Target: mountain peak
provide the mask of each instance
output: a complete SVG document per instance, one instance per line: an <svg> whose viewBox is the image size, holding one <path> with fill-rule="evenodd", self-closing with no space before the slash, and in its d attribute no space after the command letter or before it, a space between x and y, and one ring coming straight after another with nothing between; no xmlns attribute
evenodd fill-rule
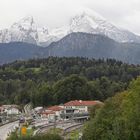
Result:
<svg viewBox="0 0 140 140"><path fill-rule="evenodd" d="M22 18L20 22L27 22L33 24L34 23L34 19L33 16L27 16L23 18Z"/></svg>
<svg viewBox="0 0 140 140"><path fill-rule="evenodd" d="M94 32L97 27L98 29L99 23L99 22L104 21L102 17L96 13L95 13L90 10L84 9L85 10L81 10L76 14L77 15L73 17L70 23L70 28L71 32L81 32L92 33Z"/></svg>
<svg viewBox="0 0 140 140"><path fill-rule="evenodd" d="M25 30L29 30L35 28L35 24L34 20L32 16L28 16L26 17L25 17L20 20L12 25L11 28L16 28L14 29L21 28Z"/></svg>
<svg viewBox="0 0 140 140"><path fill-rule="evenodd" d="M101 24L107 24L107 23L106 19L102 17L102 16L95 12L91 10L86 8L84 8L80 9L77 13L76 16L73 17L70 23L70 26L71 32L82 32L91 33L95 33L99 32L97 30L97 28L101 27Z"/></svg>
<svg viewBox="0 0 140 140"><path fill-rule="evenodd" d="M79 16L84 17L88 17L98 20L106 20L106 19L96 12L95 11L88 8L82 8L80 9L79 9L77 13L77 18Z"/></svg>
<svg viewBox="0 0 140 140"><path fill-rule="evenodd" d="M112 39L113 39L118 42L139 42L140 38L134 34L130 32L127 32L117 27L111 23L107 21L107 20L97 13L89 9L85 8L84 9L80 9L78 13L72 19L70 23L70 32L80 32L96 34L101 34L106 36Z"/></svg>

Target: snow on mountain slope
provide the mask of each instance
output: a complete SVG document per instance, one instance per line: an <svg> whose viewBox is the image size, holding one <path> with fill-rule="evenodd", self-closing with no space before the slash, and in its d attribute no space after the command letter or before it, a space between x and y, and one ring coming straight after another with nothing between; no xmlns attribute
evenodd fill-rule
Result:
<svg viewBox="0 0 140 140"><path fill-rule="evenodd" d="M18 22L13 24L10 28L11 29L7 29L0 31L0 42L4 43L13 42L21 42L36 43L36 40L38 36L37 35L37 30L36 26L32 17L27 17L25 18L24 18Z"/></svg>
<svg viewBox="0 0 140 140"><path fill-rule="evenodd" d="M44 42L44 46L46 46L55 41L57 41L64 37L64 36L68 34L68 32L66 28L64 27L53 29L53 30L49 32L48 28L45 27L41 28L37 27L37 26L34 21L33 17L29 16L22 19L18 22L14 23L9 29L0 30L0 43L18 42L24 42L31 43L39 45L42 45Z"/></svg>
<svg viewBox="0 0 140 140"><path fill-rule="evenodd" d="M37 30L38 38L37 42L38 42L39 45L39 42L46 42L46 39L49 34L49 32L47 28L45 27L41 28L38 28Z"/></svg>
<svg viewBox="0 0 140 140"><path fill-rule="evenodd" d="M109 22L104 18L91 10L87 9L83 9L77 13L74 17L70 19L70 23L69 24L62 27L50 30L47 30L49 29L45 27L41 28L38 28L34 21L33 17L26 17L22 19L18 22L13 24L9 29L0 30L0 43L17 42L24 42L31 43L44 46L47 46L53 42L55 42L61 39L67 35L74 32L81 32L95 34L101 34L113 39L118 42L140 42L140 37L128 31L118 28Z"/></svg>
<svg viewBox="0 0 140 140"><path fill-rule="evenodd" d="M101 34L107 36L112 39L119 42L140 42L140 37L130 32L123 30L120 29L115 26L107 21L106 19L94 12L88 9L87 9L83 11L82 11L76 16L73 18L72 19L70 25L70 32L81 32L97 34Z"/></svg>

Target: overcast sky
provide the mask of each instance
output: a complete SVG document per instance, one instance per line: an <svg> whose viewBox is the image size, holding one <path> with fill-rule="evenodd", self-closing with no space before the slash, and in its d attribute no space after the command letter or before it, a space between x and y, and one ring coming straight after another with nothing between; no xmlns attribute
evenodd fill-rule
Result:
<svg viewBox="0 0 140 140"><path fill-rule="evenodd" d="M65 24L68 23L69 18L74 15L78 8L82 7L89 8L100 14L114 24L118 26L123 27L140 35L140 0L0 0L0 29L8 27L16 21L26 16L33 16L38 26L46 26L52 28L60 26Z"/></svg>

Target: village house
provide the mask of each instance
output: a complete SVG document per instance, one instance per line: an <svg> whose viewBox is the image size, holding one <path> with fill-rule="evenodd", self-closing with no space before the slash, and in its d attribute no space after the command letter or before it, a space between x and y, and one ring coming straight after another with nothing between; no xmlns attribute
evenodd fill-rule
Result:
<svg viewBox="0 0 140 140"><path fill-rule="evenodd" d="M70 101L64 104L64 113L63 111L65 119L69 119L69 118L73 117L73 118L77 116L78 118L78 116L82 117L83 116L89 116L89 109L90 107L95 105L98 104L102 104L102 102L98 101L89 101L77 100L73 100L75 101Z"/></svg>
<svg viewBox="0 0 140 140"><path fill-rule="evenodd" d="M18 115L20 112L18 108L14 107L11 107L7 109L7 115Z"/></svg>
<svg viewBox="0 0 140 140"><path fill-rule="evenodd" d="M47 118L49 122L53 122L56 121L61 120L61 116L63 109L63 107L61 106L52 106L45 109L45 110L40 113L41 117L43 118Z"/></svg>
<svg viewBox="0 0 140 140"><path fill-rule="evenodd" d="M37 113L38 113L42 112L43 108L44 107L39 106L41 107L38 107L34 108L34 112Z"/></svg>
<svg viewBox="0 0 140 140"><path fill-rule="evenodd" d="M73 100L75 101L70 101L64 104L65 105L57 106L58 105L52 106L42 110L39 114L40 114L41 118L47 119L49 123L50 122L59 121L61 120L74 119L78 117L84 118L85 117L86 119L89 118L89 109L90 107L95 105L98 104L102 104L102 102L98 101L87 101L77 100Z"/></svg>
<svg viewBox="0 0 140 140"><path fill-rule="evenodd" d="M3 113L6 113L8 115L16 115L20 114L20 113L19 109L17 105L3 105L1 108L3 109Z"/></svg>

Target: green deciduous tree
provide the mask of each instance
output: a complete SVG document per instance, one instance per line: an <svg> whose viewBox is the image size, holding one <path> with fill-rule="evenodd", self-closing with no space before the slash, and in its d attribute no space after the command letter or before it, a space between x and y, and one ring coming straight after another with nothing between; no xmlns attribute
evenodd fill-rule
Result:
<svg viewBox="0 0 140 140"><path fill-rule="evenodd" d="M93 119L86 125L83 138L89 140L98 140L96 139L105 140L126 140L130 139L139 140L140 136L140 89L140 78L139 78L135 81L134 81L130 84L130 88L126 91L122 93L118 94L114 97L111 98L106 101L104 106L100 109ZM94 109L93 112L94 114Z"/></svg>

